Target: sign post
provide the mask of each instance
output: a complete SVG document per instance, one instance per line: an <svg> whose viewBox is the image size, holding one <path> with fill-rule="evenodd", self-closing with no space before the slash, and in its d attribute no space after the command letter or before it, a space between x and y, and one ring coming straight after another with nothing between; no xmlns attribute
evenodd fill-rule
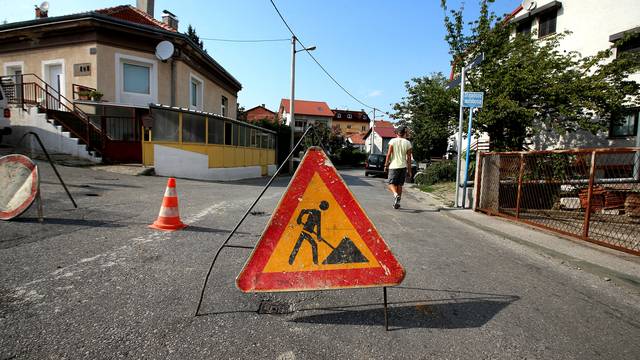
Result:
<svg viewBox="0 0 640 360"><path fill-rule="evenodd" d="M470 161L470 155L471 135L472 131L473 109L476 108L481 108L483 105L483 92L465 92L463 100L463 107L469 107L469 113L468 128L467 137L466 162L465 173L463 187L462 204L463 209L466 203L466 197L468 180Z"/></svg>
<svg viewBox="0 0 640 360"><path fill-rule="evenodd" d="M459 200L460 177L461 159L462 135L464 118L463 111L463 101L466 71L471 69L481 64L484 59L484 53L480 53L465 66L462 67L462 73L460 79L460 101L459 124L457 144L456 178L455 201L455 207L459 207ZM458 80L456 79L448 84L446 88L448 89L457 85Z"/></svg>

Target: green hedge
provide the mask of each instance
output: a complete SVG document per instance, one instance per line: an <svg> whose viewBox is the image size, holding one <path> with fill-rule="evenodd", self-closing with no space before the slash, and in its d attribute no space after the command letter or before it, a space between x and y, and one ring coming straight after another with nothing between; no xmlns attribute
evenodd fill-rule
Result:
<svg viewBox="0 0 640 360"><path fill-rule="evenodd" d="M366 160L367 154L352 147L345 147L336 150L331 156L332 162L336 165L344 165L357 166L361 164Z"/></svg>
<svg viewBox="0 0 640 360"><path fill-rule="evenodd" d="M441 182L448 182L455 181L456 171L456 161L451 160L444 161L433 163L424 170L420 176L416 176L415 180L416 184L421 185L430 185Z"/></svg>

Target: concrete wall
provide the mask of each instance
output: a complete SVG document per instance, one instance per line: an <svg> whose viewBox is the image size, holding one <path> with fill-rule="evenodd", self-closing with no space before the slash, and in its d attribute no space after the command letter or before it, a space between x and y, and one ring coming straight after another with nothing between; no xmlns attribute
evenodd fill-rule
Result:
<svg viewBox="0 0 640 360"><path fill-rule="evenodd" d="M194 70L181 60L176 63L176 106L186 108L190 108L190 86L192 74L203 82L203 109L196 109L202 111L209 112L221 115L222 95L228 99L228 111L226 117L237 119L237 97L212 81L200 73Z"/></svg>
<svg viewBox="0 0 640 360"><path fill-rule="evenodd" d="M261 166L234 167L222 168L209 168L209 157L204 154L183 150L172 147L154 144L155 162L154 166L156 174L163 176L172 176L184 178L204 180L229 181L233 180L262 177L262 170ZM268 169L271 175L275 170L275 165L271 165Z"/></svg>
<svg viewBox="0 0 640 360"><path fill-rule="evenodd" d="M90 54L90 49L97 47L96 43L88 43L79 45L71 45L63 47L54 48L38 49L6 54L0 54L0 72L5 75L6 66L12 63L23 63L23 74L33 73L45 80L43 72L43 61L60 60L64 62L63 70L65 81L65 85L63 95L72 100L72 83L80 84L95 88L97 86L98 72L97 68L98 62L98 56ZM90 76L73 76L73 66L80 63L90 63L92 68ZM31 81L26 78L25 81Z"/></svg>
<svg viewBox="0 0 640 360"><path fill-rule="evenodd" d="M34 106L26 112L18 108L11 108L11 118L12 134L5 137L2 141L14 146L28 150L34 153L41 154L41 149L36 140L31 136L21 141L23 135L29 132L33 132L37 133L46 149L51 155L60 154L65 154L92 162L99 163L101 159L93 156L87 152L85 145L79 145L77 138L71 138L68 132L63 131L60 126L55 126L46 120L46 115L39 113Z"/></svg>

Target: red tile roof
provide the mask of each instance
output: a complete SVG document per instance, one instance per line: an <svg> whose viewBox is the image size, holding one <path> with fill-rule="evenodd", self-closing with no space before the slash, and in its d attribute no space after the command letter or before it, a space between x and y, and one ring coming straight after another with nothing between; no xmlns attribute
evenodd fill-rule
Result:
<svg viewBox="0 0 640 360"><path fill-rule="evenodd" d="M395 129L393 126L389 127L385 126L376 126L375 128L375 132L380 136L383 138L392 138L396 137L396 134Z"/></svg>
<svg viewBox="0 0 640 360"><path fill-rule="evenodd" d="M375 123L375 127L394 127L394 124L388 121L382 120L376 120Z"/></svg>
<svg viewBox="0 0 640 360"><path fill-rule="evenodd" d="M95 12L122 20L144 25L157 27L167 31L178 32L166 24L155 19L145 12L137 8L130 5L123 5L114 7L95 10Z"/></svg>
<svg viewBox="0 0 640 360"><path fill-rule="evenodd" d="M362 133L358 133L350 136L347 138L350 140L352 144L357 145L363 145L365 144L364 135L366 134Z"/></svg>
<svg viewBox="0 0 640 360"><path fill-rule="evenodd" d="M301 100L295 100L294 109L295 114L328 117L333 117L333 111L329 107L326 102L311 101ZM280 105L280 113L282 113L284 108L285 113L289 111L290 103L290 99L282 99Z"/></svg>

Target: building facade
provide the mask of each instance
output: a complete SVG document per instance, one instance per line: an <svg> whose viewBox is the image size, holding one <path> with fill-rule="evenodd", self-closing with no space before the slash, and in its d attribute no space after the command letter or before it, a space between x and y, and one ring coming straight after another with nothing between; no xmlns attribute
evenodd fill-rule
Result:
<svg viewBox="0 0 640 360"><path fill-rule="evenodd" d="M541 0L532 2L528 10L520 6L514 12L511 21L515 23L517 32L531 32L543 42L545 37L558 33L569 32L560 42L560 52L576 51L582 56L591 56L610 47L625 35L640 32L640 1L628 0L604 1L600 0ZM638 146L637 136L638 132L640 109L631 107L624 118L612 120L609 129L596 135L583 131L566 134L559 134L551 130L544 130L537 136L530 140L529 147L533 149L555 149L583 147ZM614 49L613 58L623 51L640 51L640 37L635 37L635 40L623 48ZM635 73L629 78L640 83L640 73Z"/></svg>
<svg viewBox="0 0 640 360"><path fill-rule="evenodd" d="M359 133L364 133L368 131L370 126L370 120L365 111L357 111L334 109L333 111L334 115L332 121L332 127L338 130L343 135L348 136Z"/></svg>
<svg viewBox="0 0 640 360"><path fill-rule="evenodd" d="M326 102L302 100L295 100L294 106L295 118L295 133L302 133L307 126L319 124L330 129L332 125L333 112L329 107ZM285 124L291 126L290 105L290 99L282 99L279 108L278 117L283 120Z"/></svg>
<svg viewBox="0 0 640 360"><path fill-rule="evenodd" d="M250 109L243 112L239 117L242 120L249 122L256 122L262 120L267 120L272 122L276 122L276 113L266 108L264 103L263 105L256 106Z"/></svg>
<svg viewBox="0 0 640 360"><path fill-rule="evenodd" d="M396 137L395 128L393 124L387 121L381 120L375 120L373 129L369 129L363 138L365 151L368 153L379 154L385 154L387 153L390 140Z"/></svg>

